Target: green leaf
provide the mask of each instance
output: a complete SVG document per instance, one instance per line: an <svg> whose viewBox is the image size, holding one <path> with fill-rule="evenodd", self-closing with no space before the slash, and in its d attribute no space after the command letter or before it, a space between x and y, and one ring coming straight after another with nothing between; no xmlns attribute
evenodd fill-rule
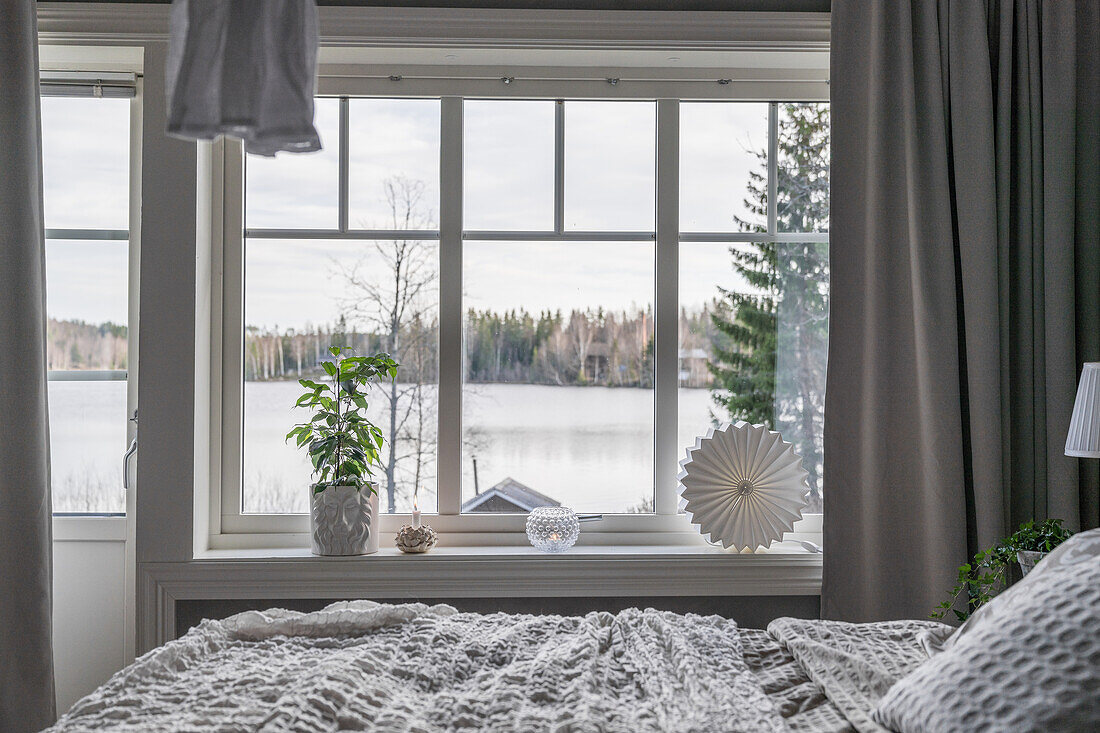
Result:
<svg viewBox="0 0 1100 733"><path fill-rule="evenodd" d="M285 439L295 438L297 447L306 449L313 467L314 481L319 490L338 483L362 484L362 477L372 475L372 467L381 465L380 450L384 444L383 432L363 413L370 407L365 394L384 377L396 378L398 364L388 354L380 353L372 356L342 355L352 351L346 347L331 346L327 349L334 360L320 363L325 372L336 384L320 383L310 379L299 379L300 386L309 390L297 398L295 406L311 409L312 414L308 422L292 426Z"/></svg>

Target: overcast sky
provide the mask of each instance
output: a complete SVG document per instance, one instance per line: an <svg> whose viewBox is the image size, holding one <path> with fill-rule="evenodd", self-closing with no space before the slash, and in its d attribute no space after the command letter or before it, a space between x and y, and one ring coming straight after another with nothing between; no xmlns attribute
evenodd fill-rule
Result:
<svg viewBox="0 0 1100 733"><path fill-rule="evenodd" d="M591 243L466 242L464 253L465 306L481 309L632 309L652 304L654 243L644 239L636 242ZM655 105L651 102L567 102L565 223L568 229L653 231L655 191ZM465 104L465 229L540 230L553 227L554 103L542 101L472 101ZM127 228L129 100L43 99L45 206L47 228ZM417 215L425 229L438 226L439 100L353 100L351 104L349 193L351 226L389 228L394 225L382 188L385 180L401 177L421 188ZM759 103L686 103L681 106L681 230L737 232L734 216L743 216L748 173L761 165L750 151L766 148L767 108ZM334 321L348 292L341 272L359 259L370 270L370 246L354 242L251 240L246 247L246 321L252 325L286 328ZM325 149L316 154L247 160L246 225L255 228L335 228L337 224L337 101L318 100L317 123ZM50 242L47 250L49 313L56 318L126 322L125 245L117 242ZM695 308L716 295L716 285L736 286L725 244L681 245L681 303Z"/></svg>

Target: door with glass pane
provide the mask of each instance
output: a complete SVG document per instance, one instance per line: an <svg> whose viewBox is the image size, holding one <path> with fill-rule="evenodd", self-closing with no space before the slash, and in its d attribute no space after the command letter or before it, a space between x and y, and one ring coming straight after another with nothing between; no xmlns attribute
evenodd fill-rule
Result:
<svg viewBox="0 0 1100 733"><path fill-rule="evenodd" d="M95 86L65 85L64 96L56 96L54 86L44 82L42 103L43 179L46 236L47 344L53 507L56 515L125 516L124 455L135 436L134 414L136 390L131 389L135 341L132 331L130 217L131 120L134 92L120 86L118 96L95 96Z"/></svg>

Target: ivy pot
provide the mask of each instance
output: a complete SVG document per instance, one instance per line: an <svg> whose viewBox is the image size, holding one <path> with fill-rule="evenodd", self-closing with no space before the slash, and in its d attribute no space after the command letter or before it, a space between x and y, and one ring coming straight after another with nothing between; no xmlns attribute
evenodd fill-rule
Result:
<svg viewBox="0 0 1100 733"><path fill-rule="evenodd" d="M1013 582L1013 566L1019 564L1021 577L1027 575L1045 555L1050 553L1073 534L1062 526L1063 520L1055 518L1040 521L1030 520L1022 523L1014 533L1000 540L993 547L976 553L971 561L958 567L956 584L949 598L938 605L932 613L932 618L943 619L949 612L953 613L958 621L964 622L976 611Z"/></svg>
<svg viewBox="0 0 1100 733"><path fill-rule="evenodd" d="M1017 558L1021 571L1022 575L1026 576L1047 553L1035 550L1021 550L1017 552Z"/></svg>
<svg viewBox="0 0 1100 733"><path fill-rule="evenodd" d="M378 551L379 546L378 515L378 495L376 485L368 483L361 486L330 486L318 492L315 484L311 489L311 548L313 554L324 556L346 556L370 554Z"/></svg>

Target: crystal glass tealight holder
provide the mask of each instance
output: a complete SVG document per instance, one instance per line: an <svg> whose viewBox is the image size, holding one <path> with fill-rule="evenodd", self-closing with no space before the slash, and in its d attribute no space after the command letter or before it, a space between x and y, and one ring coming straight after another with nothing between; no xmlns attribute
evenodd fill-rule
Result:
<svg viewBox="0 0 1100 733"><path fill-rule="evenodd" d="M526 534L532 546L543 552L562 552L573 546L578 539L580 527L577 514L571 509L564 507L540 507L534 509L528 516L526 522Z"/></svg>

